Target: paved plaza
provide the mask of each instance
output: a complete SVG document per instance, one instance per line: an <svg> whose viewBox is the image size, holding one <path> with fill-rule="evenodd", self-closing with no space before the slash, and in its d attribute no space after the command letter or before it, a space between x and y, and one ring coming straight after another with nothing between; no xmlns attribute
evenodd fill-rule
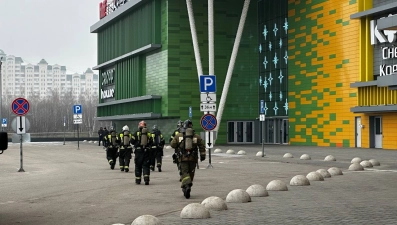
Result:
<svg viewBox="0 0 397 225"><path fill-rule="evenodd" d="M211 159L213 168L208 168L209 158L199 164L200 168L196 173L190 199L185 199L180 188L179 178L171 157L174 149L165 149L163 172L152 172L149 186L135 185L133 169L128 173L112 170L107 165L104 149L93 143L80 142L77 151L77 142L55 143L24 143L22 147L23 151L23 168L26 172L17 172L20 168L20 144L10 144L8 148L0 157L0 224L26 224L30 225L55 224L63 225L70 224L131 224L134 219L142 215L154 215L164 224L397 224L397 165L396 161L397 151L374 149L332 148L277 145L265 145L265 157L255 156L262 149L262 145L239 145L215 146L224 152L217 154L212 153ZM252 197L252 203L227 203L228 210L220 211L210 211L211 219L180 219L181 209L191 203L200 203L208 197L215 196L225 199L229 192L235 189L245 189L254 184L259 184L265 187L271 180L281 180L287 184L289 191L269 191L269 197ZM310 186L290 186L289 181L296 175L306 175L310 172L331 167L337 167L343 170L344 175L327 178L323 181L312 181ZM347 170L353 157L378 160L382 165L359 172ZM236 153L240 150L246 151L246 155L232 155L224 153L229 149L233 149ZM301 154L309 154L312 160L299 160ZM323 161L327 155L333 155L337 161ZM287 152L292 153L295 158L289 159L281 157Z"/></svg>

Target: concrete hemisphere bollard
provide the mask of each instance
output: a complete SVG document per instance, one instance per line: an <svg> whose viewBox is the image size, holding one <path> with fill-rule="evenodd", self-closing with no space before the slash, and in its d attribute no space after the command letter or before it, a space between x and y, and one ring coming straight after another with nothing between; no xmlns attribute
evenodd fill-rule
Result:
<svg viewBox="0 0 397 225"><path fill-rule="evenodd" d="M182 209L180 216L181 218L186 219L206 219L211 217L210 214L209 210L203 205L199 203L190 203Z"/></svg>
<svg viewBox="0 0 397 225"><path fill-rule="evenodd" d="M87 140L83 140L83 142L87 142Z"/></svg>
<svg viewBox="0 0 397 225"><path fill-rule="evenodd" d="M306 186L310 185L310 181L303 175L297 175L295 176L291 179L290 184L292 186Z"/></svg>
<svg viewBox="0 0 397 225"><path fill-rule="evenodd" d="M262 156L262 151L260 151L256 153L256 156ZM265 152L264 154L263 152L263 156L266 156Z"/></svg>
<svg viewBox="0 0 397 225"><path fill-rule="evenodd" d="M218 148L219 149L215 149L214 152L215 153L222 153L222 150Z"/></svg>
<svg viewBox="0 0 397 225"><path fill-rule="evenodd" d="M171 149L173 148L169 145L165 147L167 148L165 149Z"/></svg>
<svg viewBox="0 0 397 225"><path fill-rule="evenodd" d="M246 151L242 150L239 150L237 154L240 155L246 155Z"/></svg>
<svg viewBox="0 0 397 225"><path fill-rule="evenodd" d="M369 162L371 162L373 166L380 166L380 162L374 159L370 159Z"/></svg>
<svg viewBox="0 0 397 225"><path fill-rule="evenodd" d="M266 185L266 190L269 191L288 191L287 185L282 181L280 180L274 180L270 182L269 182L267 186Z"/></svg>
<svg viewBox="0 0 397 225"><path fill-rule="evenodd" d="M97 141L92 142L95 143L95 144L99 142Z"/></svg>
<svg viewBox="0 0 397 225"><path fill-rule="evenodd" d="M143 215L138 217L130 224L133 225L163 225L163 223L161 223L159 219L151 215Z"/></svg>
<svg viewBox="0 0 397 225"><path fill-rule="evenodd" d="M206 208L210 210L214 210L218 211L227 210L228 208L224 200L220 198L215 196L211 196L203 200L201 204L205 206Z"/></svg>
<svg viewBox="0 0 397 225"><path fill-rule="evenodd" d="M246 192L252 197L265 197L270 195L268 193L265 188L266 187L262 187L264 186L258 184L254 184L247 188Z"/></svg>
<svg viewBox="0 0 397 225"><path fill-rule="evenodd" d="M364 168L361 164L357 163L354 163L350 165L348 170L353 171L363 171L364 169Z"/></svg>
<svg viewBox="0 0 397 225"><path fill-rule="evenodd" d="M332 175L330 176L343 175L343 172L338 168L336 167L332 167L328 169L328 172Z"/></svg>
<svg viewBox="0 0 397 225"><path fill-rule="evenodd" d="M330 155L329 155L325 157L324 161L336 161L336 158L334 156Z"/></svg>
<svg viewBox="0 0 397 225"><path fill-rule="evenodd" d="M331 174L326 170L324 169L320 169L316 171L316 172L320 173L323 177L324 178L331 178Z"/></svg>
<svg viewBox="0 0 397 225"><path fill-rule="evenodd" d="M324 181L324 178L320 173L316 172L309 172L311 173L307 174L306 178L310 181Z"/></svg>
<svg viewBox="0 0 397 225"><path fill-rule="evenodd" d="M229 193L226 198L226 202L231 203L244 203L251 202L251 198L250 196L245 190L241 189L236 189L229 192Z"/></svg>
<svg viewBox="0 0 397 225"><path fill-rule="evenodd" d="M361 158L357 157L356 157L352 159L351 161L352 165L354 163L359 163L363 160Z"/></svg>
<svg viewBox="0 0 397 225"><path fill-rule="evenodd" d="M89 141L88 143L93 143L93 141Z"/></svg>
<svg viewBox="0 0 397 225"><path fill-rule="evenodd" d="M235 154L235 151L231 149L227 150L226 154Z"/></svg>
<svg viewBox="0 0 397 225"><path fill-rule="evenodd" d="M364 167L365 168L372 168L373 166L371 162L367 160L363 160L365 161L360 162L360 165Z"/></svg>
<svg viewBox="0 0 397 225"><path fill-rule="evenodd" d="M290 153L285 153L283 156L283 158L294 158L292 154Z"/></svg>
<svg viewBox="0 0 397 225"><path fill-rule="evenodd" d="M308 154L304 154L299 158L302 160L311 160L311 158Z"/></svg>

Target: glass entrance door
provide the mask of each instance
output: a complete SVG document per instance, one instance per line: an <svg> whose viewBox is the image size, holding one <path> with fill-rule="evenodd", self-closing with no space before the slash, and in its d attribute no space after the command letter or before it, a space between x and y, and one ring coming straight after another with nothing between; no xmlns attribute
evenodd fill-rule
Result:
<svg viewBox="0 0 397 225"><path fill-rule="evenodd" d="M288 144L289 142L288 131L289 133L289 124L288 119L282 119L281 132L281 144Z"/></svg>
<svg viewBox="0 0 397 225"><path fill-rule="evenodd" d="M251 121L229 121L228 124L228 133L227 135L228 139L228 143L253 143L254 141L254 131L253 122Z"/></svg>
<svg viewBox="0 0 397 225"><path fill-rule="evenodd" d="M382 126L382 117L378 116L380 117L375 117L375 148L382 148L383 137Z"/></svg>

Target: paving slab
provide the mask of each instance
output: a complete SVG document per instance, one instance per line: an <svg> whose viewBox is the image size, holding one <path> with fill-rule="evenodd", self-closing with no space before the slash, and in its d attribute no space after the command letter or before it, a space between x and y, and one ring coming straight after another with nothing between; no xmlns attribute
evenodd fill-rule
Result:
<svg viewBox="0 0 397 225"><path fill-rule="evenodd" d="M70 224L131 224L134 219L142 215L154 215L164 224L187 224L186 219L179 218L182 208L191 203L200 203L208 197L215 196L225 199L228 193L235 189L245 189L254 184L265 186L272 180L279 179L288 184L292 177L299 174L304 175L322 168L340 167L345 175L328 178L324 181L312 182L311 186L297 187L288 185L289 190L284 192L269 192L269 198L253 197L251 203L228 203L228 210L219 212L211 211L211 218L200 220L188 220L189 224L341 224L373 223L378 224L394 224L397 219L397 193L394 188L397 180L396 151L373 149L335 148L277 145L265 145L266 157L259 157L255 154L262 149L262 145L235 145L215 146L223 150L232 149L246 151L247 155L211 154L212 168L207 169L209 155L206 161L198 163L201 169L197 170L190 199L185 199L181 190L175 164L172 163L173 148L165 150L163 172L152 172L150 186L134 184L133 163L129 173L111 170L106 162L104 149L96 144L80 142L77 151L77 142L55 143L23 143L23 167L26 172L17 172L20 167L20 144L10 144L8 149L0 156L0 224L26 224L30 225L55 224L63 225ZM351 159L357 156L366 159L377 159L382 165L360 172L348 171ZM313 160L298 160L302 154L309 154ZM334 155L337 161L324 161L325 155ZM288 151L296 158L288 159L281 157Z"/></svg>

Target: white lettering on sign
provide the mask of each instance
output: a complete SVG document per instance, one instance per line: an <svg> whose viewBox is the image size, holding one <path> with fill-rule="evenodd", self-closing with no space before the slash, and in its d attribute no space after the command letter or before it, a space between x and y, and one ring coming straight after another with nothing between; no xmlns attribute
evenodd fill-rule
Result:
<svg viewBox="0 0 397 225"><path fill-rule="evenodd" d="M104 90L101 89L101 99L113 98L114 96L115 89L114 91L114 89L110 89Z"/></svg>
<svg viewBox="0 0 397 225"><path fill-rule="evenodd" d="M110 69L102 73L101 75L103 79L102 82L102 86L104 86L109 85L114 83L114 75L115 69L113 68L111 69Z"/></svg>
<svg viewBox="0 0 397 225"><path fill-rule="evenodd" d="M397 38L396 35L397 31L395 30L387 30L381 31L383 30L378 30L377 27L376 20L371 20L370 23L371 42L371 45L375 45L379 43L385 43L387 42L392 43L396 42ZM389 17L395 15L390 14ZM383 17L379 19L386 18L384 17Z"/></svg>
<svg viewBox="0 0 397 225"><path fill-rule="evenodd" d="M397 64L393 64L395 65L382 65L378 66L380 67L380 76L393 75L391 74L397 73Z"/></svg>
<svg viewBox="0 0 397 225"><path fill-rule="evenodd" d="M383 47L382 50L382 58L384 59L388 59L397 58L397 47L390 47L392 48L387 47Z"/></svg>

